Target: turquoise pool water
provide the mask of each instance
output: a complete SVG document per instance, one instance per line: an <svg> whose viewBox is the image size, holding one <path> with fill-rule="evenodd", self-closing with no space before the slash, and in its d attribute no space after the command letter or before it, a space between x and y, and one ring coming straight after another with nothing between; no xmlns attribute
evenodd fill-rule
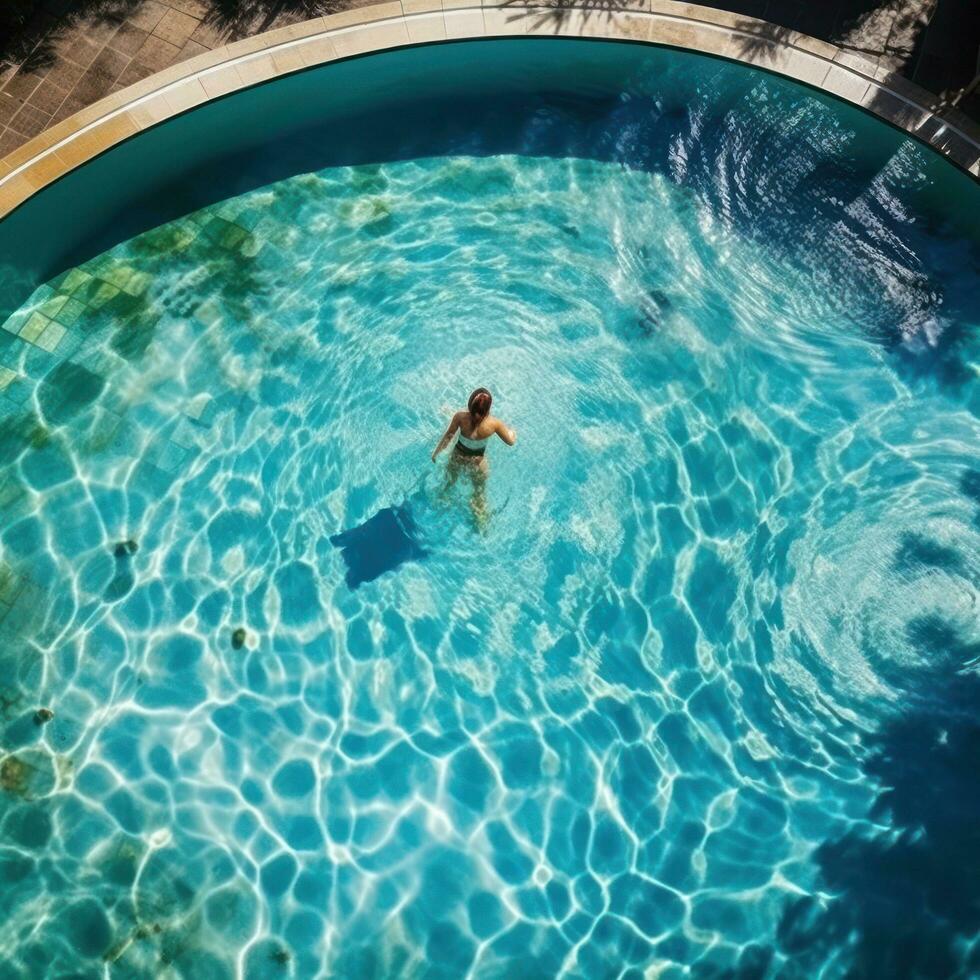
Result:
<svg viewBox="0 0 980 980"><path fill-rule="evenodd" d="M957 228L943 169L921 148L878 127L895 149L869 169L861 160L861 117L765 75L659 51L645 85L598 104L541 97L527 103L510 153L463 118L454 152L300 173L216 203L119 245L41 286L0 331L0 506L3 510L0 580L0 977L659 977L966 976L978 969L978 693L980 248ZM494 390L496 412L518 430L518 446L492 445L488 527L473 528L464 480L447 495L429 457L448 415L478 383Z"/></svg>

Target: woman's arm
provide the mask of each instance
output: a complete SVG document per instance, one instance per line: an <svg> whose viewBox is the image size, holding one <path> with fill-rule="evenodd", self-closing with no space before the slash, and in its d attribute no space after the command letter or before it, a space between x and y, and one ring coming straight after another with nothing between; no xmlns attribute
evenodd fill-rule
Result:
<svg viewBox="0 0 980 980"><path fill-rule="evenodd" d="M510 428L500 420L496 418L495 423L495 432L509 447L515 444L517 436L515 430Z"/></svg>
<svg viewBox="0 0 980 980"><path fill-rule="evenodd" d="M457 412L453 416L446 431L432 454L432 461L435 462L437 456L450 442L460 426L459 415L461 414Z"/></svg>

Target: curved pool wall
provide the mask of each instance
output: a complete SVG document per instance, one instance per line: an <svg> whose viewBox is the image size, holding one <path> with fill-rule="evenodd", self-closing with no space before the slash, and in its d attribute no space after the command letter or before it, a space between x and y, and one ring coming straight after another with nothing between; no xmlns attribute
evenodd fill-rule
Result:
<svg viewBox="0 0 980 980"><path fill-rule="evenodd" d="M0 254L0 316L7 317L41 282L141 231L271 180L326 166L465 152L465 137L452 122L464 116L485 138L477 152L527 152L527 116L543 96L572 99L580 116L630 91L643 96L646 74L664 72L674 58L722 57L753 66L727 76L732 105L752 84L758 70L775 72L810 86L814 98L834 104L855 136L846 151L854 167L870 176L886 163L911 133L947 156L955 167L935 153L924 161L931 177L920 190L926 208L936 208L970 235L980 224L980 210L967 173L977 174L980 149L969 133L929 113L923 91L825 43L754 20L692 5L654 3L652 11L597 12L575 8L432 8L430 0L386 4L298 25L241 42L163 72L72 117L0 161ZM532 152L624 158L620 146L584 144L577 149L544 140ZM683 112L691 104L681 85L666 112ZM483 42L474 36L526 33L537 36ZM643 167L643 154L634 149L626 163ZM951 213L945 209L951 195L961 203ZM459 111L469 101L472 114Z"/></svg>

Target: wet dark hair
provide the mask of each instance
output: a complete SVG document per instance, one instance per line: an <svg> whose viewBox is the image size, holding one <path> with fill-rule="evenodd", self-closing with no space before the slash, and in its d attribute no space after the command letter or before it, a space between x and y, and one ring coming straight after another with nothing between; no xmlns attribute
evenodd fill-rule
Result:
<svg viewBox="0 0 980 980"><path fill-rule="evenodd" d="M492 402L492 396L488 389L481 387L473 391L469 397L468 402L468 409L474 422L480 422L489 414Z"/></svg>

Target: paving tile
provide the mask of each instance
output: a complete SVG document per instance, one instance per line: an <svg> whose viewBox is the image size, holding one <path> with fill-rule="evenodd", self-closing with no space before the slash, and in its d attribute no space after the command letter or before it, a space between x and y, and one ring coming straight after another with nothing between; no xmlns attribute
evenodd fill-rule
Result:
<svg viewBox="0 0 980 980"><path fill-rule="evenodd" d="M408 34L411 41L415 43L421 43L442 40L446 38L446 28L440 5L440 12L431 14L427 16L410 17L407 21Z"/></svg>
<svg viewBox="0 0 980 980"><path fill-rule="evenodd" d="M200 81L210 98L216 98L242 87L243 82L234 65L230 65L202 74Z"/></svg>
<svg viewBox="0 0 980 980"><path fill-rule="evenodd" d="M133 59L138 63L158 72L173 63L180 51L180 47L155 35L150 35Z"/></svg>
<svg viewBox="0 0 980 980"><path fill-rule="evenodd" d="M177 62L184 61L188 59L208 52L212 50L197 42L189 40L184 44L179 53L176 60Z"/></svg>
<svg viewBox="0 0 980 980"><path fill-rule="evenodd" d="M520 35L526 32L528 23L533 22L524 8L502 7L484 9L484 26L487 34L506 35ZM619 11L616 16L623 18L619 23L629 31L626 24L633 25L634 19ZM650 18L642 17L639 21L642 25L644 32L648 31Z"/></svg>
<svg viewBox="0 0 980 980"><path fill-rule="evenodd" d="M150 33L154 30L165 15L169 8L156 0L146 0L127 16L127 23L133 27Z"/></svg>
<svg viewBox="0 0 980 980"><path fill-rule="evenodd" d="M57 112L53 115L50 125L61 122L88 107L90 103L77 97L73 94L67 98Z"/></svg>
<svg viewBox="0 0 980 980"><path fill-rule="evenodd" d="M189 15L201 21L212 9L210 5L202 0L167 0L168 5L172 8Z"/></svg>
<svg viewBox="0 0 980 980"><path fill-rule="evenodd" d="M906 60L904 56L893 53L885 53L880 55L878 59L878 70L890 73L900 72Z"/></svg>
<svg viewBox="0 0 980 980"><path fill-rule="evenodd" d="M864 52L858 52L842 49L835 55L834 62L854 70L869 77L874 77L877 64L876 60L870 60Z"/></svg>
<svg viewBox="0 0 980 980"><path fill-rule="evenodd" d="M143 101L139 105L132 107L129 111L138 126L142 129L149 128L170 117L174 113L164 95L156 94Z"/></svg>
<svg viewBox="0 0 980 980"><path fill-rule="evenodd" d="M53 115L60 107L68 96L70 92L45 79L32 95L28 104L42 111Z"/></svg>
<svg viewBox="0 0 980 980"><path fill-rule="evenodd" d="M173 113L180 113L206 102L209 97L197 78L191 78L186 81L167 91L164 95L165 100Z"/></svg>
<svg viewBox="0 0 980 980"><path fill-rule="evenodd" d="M153 73L153 69L135 60L133 60L117 80L117 84L121 86L129 86L141 81L149 76Z"/></svg>
<svg viewBox="0 0 980 980"><path fill-rule="evenodd" d="M81 30L76 30L65 36L58 44L58 52L60 56L86 69L92 63L103 49L103 44L88 39Z"/></svg>
<svg viewBox="0 0 980 980"><path fill-rule="evenodd" d="M64 175L66 168L64 164L56 154L50 153L41 156L29 164L30 165L20 173L35 189L39 189ZM47 312L50 317L53 313Z"/></svg>
<svg viewBox="0 0 980 980"><path fill-rule="evenodd" d="M221 28L213 24L202 21L191 36L191 40L201 44L208 48L212 49L223 45L227 43L231 40L231 32L226 28Z"/></svg>
<svg viewBox="0 0 980 980"><path fill-rule="evenodd" d="M5 127L20 108L23 103L23 101L0 91L0 127Z"/></svg>
<svg viewBox="0 0 980 980"><path fill-rule="evenodd" d="M96 125L79 133L66 143L58 146L55 153L70 167L76 166L104 152L139 131L139 127L135 119L126 112L122 112L103 119ZM88 303L92 302L91 298L87 298Z"/></svg>
<svg viewBox="0 0 980 980"><path fill-rule="evenodd" d="M170 9L164 16L153 32L157 36L181 47L189 39L200 24L199 20L178 10Z"/></svg>
<svg viewBox="0 0 980 980"><path fill-rule="evenodd" d="M852 102L861 103L865 96L869 91L870 85L867 79L835 64L831 64L822 85L824 90Z"/></svg>
<svg viewBox="0 0 980 980"><path fill-rule="evenodd" d="M9 128L4 128L0 133L0 157L7 155L15 150L24 143L24 137Z"/></svg>
<svg viewBox="0 0 980 980"><path fill-rule="evenodd" d="M106 48L89 70L76 85L72 92L73 98L78 99L90 104L105 96L127 66L130 60L128 56Z"/></svg>
<svg viewBox="0 0 980 980"><path fill-rule="evenodd" d="M52 114L44 112L30 105L24 105L13 118L8 127L26 138L31 138L41 133L51 122Z"/></svg>
<svg viewBox="0 0 980 980"><path fill-rule="evenodd" d="M147 39L149 32L136 27L125 21L107 43L109 48L132 56L140 49Z"/></svg>
<svg viewBox="0 0 980 980"><path fill-rule="evenodd" d="M949 122L960 129L977 142L980 142L980 125L976 122L968 115L959 109L952 108L944 111L942 116Z"/></svg>
<svg viewBox="0 0 980 980"><path fill-rule="evenodd" d="M45 80L53 83L69 92L85 73L86 68L66 60L58 60L46 73Z"/></svg>
<svg viewBox="0 0 980 980"><path fill-rule="evenodd" d="M130 62L132 57L128 54L106 47L99 55L91 65L88 73L97 72L113 79L117 79Z"/></svg>
<svg viewBox="0 0 980 980"><path fill-rule="evenodd" d="M120 25L120 17L108 16L89 18L77 24L77 29L83 32L87 39L94 42L100 46L104 46L113 36Z"/></svg>
<svg viewBox="0 0 980 980"><path fill-rule="evenodd" d="M258 57L251 58L236 65L237 72L245 85L253 85L273 77L277 74L277 67L271 55L262 55Z"/></svg>
<svg viewBox="0 0 980 980"><path fill-rule="evenodd" d="M31 72L26 72L19 71L10 78L4 87L3 92L8 95L23 102L28 100L41 82L41 75Z"/></svg>
<svg viewBox="0 0 980 980"><path fill-rule="evenodd" d="M464 9L446 9L444 16L447 35L450 38L463 38L483 35L483 13L481 9L472 10Z"/></svg>
<svg viewBox="0 0 980 980"><path fill-rule="evenodd" d="M873 99L870 104L874 111L897 126L907 130L915 130L929 119L928 114L886 90L878 89L873 91Z"/></svg>
<svg viewBox="0 0 980 980"><path fill-rule="evenodd" d="M401 4L393 1L391 2L372 4L368 9L349 7L343 11L329 15L325 19L326 28L332 30L348 26L354 26L379 20L401 17ZM478 0L466 0L465 6L473 6L478 4Z"/></svg>

